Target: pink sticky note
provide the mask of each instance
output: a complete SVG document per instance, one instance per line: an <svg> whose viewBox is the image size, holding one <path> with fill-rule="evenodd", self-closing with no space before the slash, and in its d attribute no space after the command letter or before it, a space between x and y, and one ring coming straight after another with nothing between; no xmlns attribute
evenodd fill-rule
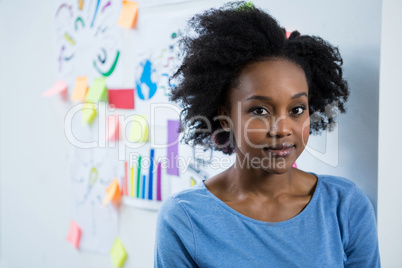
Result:
<svg viewBox="0 0 402 268"><path fill-rule="evenodd" d="M117 108L124 109L134 109L134 89L109 89L108 92L108 97L109 105L114 105L116 109Z"/></svg>
<svg viewBox="0 0 402 268"><path fill-rule="evenodd" d="M296 161L293 165L294 168L298 168L297 167Z"/></svg>
<svg viewBox="0 0 402 268"><path fill-rule="evenodd" d="M290 36L292 32L286 32L286 38L288 39Z"/></svg>
<svg viewBox="0 0 402 268"><path fill-rule="evenodd" d="M81 230L79 226L72 220L70 224L70 227L69 232L66 239L76 248L78 249L81 236Z"/></svg>
<svg viewBox="0 0 402 268"><path fill-rule="evenodd" d="M112 141L119 140L119 117L116 113L116 115L111 115L107 117L106 125L107 133L106 132L108 141Z"/></svg>
<svg viewBox="0 0 402 268"><path fill-rule="evenodd" d="M41 94L45 97L50 97L55 95L59 93L63 100L66 100L67 98L67 83L64 81L57 81L51 88Z"/></svg>

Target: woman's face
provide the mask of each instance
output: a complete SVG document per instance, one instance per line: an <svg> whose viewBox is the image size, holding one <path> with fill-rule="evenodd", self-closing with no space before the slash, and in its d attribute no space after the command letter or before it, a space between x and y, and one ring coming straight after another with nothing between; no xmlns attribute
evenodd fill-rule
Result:
<svg viewBox="0 0 402 268"><path fill-rule="evenodd" d="M310 128L308 97L308 86L304 71L296 64L287 60L274 59L248 65L240 74L238 86L232 89L229 95L230 107L230 112L225 114L230 117L232 126L228 125L224 127L232 127L236 143L237 158L242 160L244 165L247 165L251 168L261 168L269 172L280 174L288 171L305 148L308 140Z"/></svg>

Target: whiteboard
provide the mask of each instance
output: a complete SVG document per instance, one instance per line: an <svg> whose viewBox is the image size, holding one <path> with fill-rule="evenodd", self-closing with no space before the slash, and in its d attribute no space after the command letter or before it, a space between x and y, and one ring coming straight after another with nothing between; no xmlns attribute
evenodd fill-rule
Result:
<svg viewBox="0 0 402 268"><path fill-rule="evenodd" d="M109 256L84 250L76 251L65 239L71 218L70 146L66 139L64 131L64 118L70 106L57 99L43 99L40 94L52 85L58 77L57 54L53 52L54 1L45 1L39 5L33 1L18 2L1 0L0 5L0 30L5 42L0 42L1 134L1 234L0 267L112 267ZM329 10L322 1L309 1L301 3L297 1L269 1L253 1L257 4L270 11L280 23L291 30L296 29L303 33L316 34L339 46L344 59L345 75L351 87L351 97L347 107L349 112L339 118L338 135L324 133L322 137L311 137L309 143L312 150L325 155L320 158L306 151L298 161L298 166L305 170L343 176L355 181L368 195L375 207L377 200L377 147L372 145L377 144L378 94L378 71L380 40L381 2L343 1ZM153 247L156 212L123 205L119 211L118 233L128 253L126 267L153 267ZM144 8L139 15L138 26L147 21L161 28L176 25L173 19L180 18L218 4L214 1L193 1ZM122 29L118 36L115 46L129 54L125 59L145 59L151 52L136 50L135 36ZM123 61L123 70L116 69L116 78L111 77L108 86L119 87L135 82L134 70L136 65L135 60ZM65 74L73 82L79 68ZM366 14L356 17L364 4ZM338 148L326 146L338 142ZM90 80L96 76L96 69L93 74L89 74ZM165 38L170 39L170 28ZM88 59L89 65L93 67L93 61Z"/></svg>

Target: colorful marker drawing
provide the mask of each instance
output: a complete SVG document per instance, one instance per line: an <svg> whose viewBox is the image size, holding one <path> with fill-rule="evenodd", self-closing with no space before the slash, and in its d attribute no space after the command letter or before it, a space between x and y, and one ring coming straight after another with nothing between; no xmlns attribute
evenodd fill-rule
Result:
<svg viewBox="0 0 402 268"><path fill-rule="evenodd" d="M105 8L109 7L111 4L111 3L109 0L103 7L101 12L104 12Z"/></svg>
<svg viewBox="0 0 402 268"><path fill-rule="evenodd" d="M162 49L161 52L160 56L158 56L159 59L163 57L163 54L168 50L166 49Z"/></svg>
<svg viewBox="0 0 402 268"><path fill-rule="evenodd" d="M63 58L65 60L63 61L68 61L72 59L74 55L74 54L71 55Z"/></svg>
<svg viewBox="0 0 402 268"><path fill-rule="evenodd" d="M171 34L171 39L174 39L183 35L181 30L180 29L176 32L178 33L174 32Z"/></svg>
<svg viewBox="0 0 402 268"><path fill-rule="evenodd" d="M113 18L120 14L120 0L95 0L87 1L71 0L59 0L63 1L56 9L54 20L54 27L56 35L56 51L61 51L57 59L59 76L70 75L79 72L86 71L85 75L94 76L100 75L109 77L115 72L117 68L122 45L122 35L120 27L116 25L116 21Z"/></svg>
<svg viewBox="0 0 402 268"><path fill-rule="evenodd" d="M91 24L91 28L93 28L95 20L98 10L100 2L100 0L97 0L97 2L93 18Z"/></svg>
<svg viewBox="0 0 402 268"><path fill-rule="evenodd" d="M62 46L60 50L59 61L59 72L61 71L62 67L62 62L63 58L62 55L65 49L65 46Z"/></svg>
<svg viewBox="0 0 402 268"><path fill-rule="evenodd" d="M158 88L162 89L164 96L168 97L170 96L170 92L172 88L177 87L173 82L171 85L170 77L173 73L173 64L176 63L176 57L178 46L178 37L183 35L180 29L177 31L170 34L171 43L169 44L167 48L162 49L160 53L157 57L157 60L162 62L160 69L158 72L160 75L160 79L158 82Z"/></svg>
<svg viewBox="0 0 402 268"><path fill-rule="evenodd" d="M68 33L65 33L64 38L65 36L65 39L73 45L75 45L75 42Z"/></svg>
<svg viewBox="0 0 402 268"><path fill-rule="evenodd" d="M100 54L98 54L98 60L103 64L104 64L107 58L107 54L105 49L103 48L101 48L103 54L103 58L102 59Z"/></svg>
<svg viewBox="0 0 402 268"><path fill-rule="evenodd" d="M196 176L203 179L207 179L210 175L204 170L207 165L210 164L212 159L213 153L212 149L204 150L206 149L200 149L200 148L196 146L192 148L193 152L193 154L192 161L189 163L188 168L192 171L198 175ZM200 157L202 155L205 157ZM195 152L198 151L197 153Z"/></svg>
<svg viewBox="0 0 402 268"><path fill-rule="evenodd" d="M209 174L204 170L200 168L196 167L197 166L192 163L191 162L188 166L189 170L194 172L199 177L205 180L209 178Z"/></svg>
<svg viewBox="0 0 402 268"><path fill-rule="evenodd" d="M83 205L87 200L90 194L93 189L94 186L98 179L98 172L96 168L97 167L93 167L90 172L89 178L88 181L86 193L84 195L82 200L78 202L79 205Z"/></svg>
<svg viewBox="0 0 402 268"><path fill-rule="evenodd" d="M170 57L167 59L167 63L162 67L168 68L166 67L169 67L169 62L173 61L174 59L174 57Z"/></svg>
<svg viewBox="0 0 402 268"><path fill-rule="evenodd" d="M151 78L151 74L155 71L150 60L144 60L146 61L141 63L142 69L141 75L140 79L136 81L136 86L138 97L143 100L150 99L153 97L157 90L157 84L153 82ZM145 96L143 91L145 91L145 86L148 88L149 92L148 91L148 96Z"/></svg>
<svg viewBox="0 0 402 268"><path fill-rule="evenodd" d="M106 25L102 30L102 26L98 26L94 35L95 38L98 34L98 33L102 33L102 34L108 29Z"/></svg>
<svg viewBox="0 0 402 268"><path fill-rule="evenodd" d="M56 12L55 16L58 16L60 11L63 10L68 10L70 16L73 17L72 7L71 5L63 4L61 5L60 5Z"/></svg>
<svg viewBox="0 0 402 268"><path fill-rule="evenodd" d="M118 50L114 61L112 65L108 71L104 72L102 72L99 68L96 63L96 61L93 62L95 69L102 75L106 77L111 75L113 72L117 64L119 57L120 53Z"/></svg>
<svg viewBox="0 0 402 268"><path fill-rule="evenodd" d="M77 17L75 21L75 30L77 31L78 30L78 26L77 22L80 22L82 26L82 27L86 27L85 26L83 19L81 17Z"/></svg>
<svg viewBox="0 0 402 268"><path fill-rule="evenodd" d="M89 150L73 148L70 163L72 213L72 217L82 229L83 236L80 242L80 249L105 254L109 252L112 243L118 231L118 212L113 205L102 206L102 202L105 196L107 187L115 176L120 176L123 170L118 169L121 165L115 157L116 152L109 149L103 149Z"/></svg>

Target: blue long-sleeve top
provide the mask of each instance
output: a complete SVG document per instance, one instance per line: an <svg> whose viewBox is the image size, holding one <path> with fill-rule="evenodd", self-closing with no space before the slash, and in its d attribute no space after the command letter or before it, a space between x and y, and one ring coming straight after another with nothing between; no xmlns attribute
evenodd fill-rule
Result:
<svg viewBox="0 0 402 268"><path fill-rule="evenodd" d="M351 181L340 177L314 174L318 179L315 191L310 201L303 211L291 219L282 222L270 223L253 219L238 212L230 207L210 192L203 183L176 194L165 201L158 215L154 263L154 267L178 267L220 267L304 267L344 267L373 268L380 267L380 262L375 215L371 203L364 193Z"/></svg>

